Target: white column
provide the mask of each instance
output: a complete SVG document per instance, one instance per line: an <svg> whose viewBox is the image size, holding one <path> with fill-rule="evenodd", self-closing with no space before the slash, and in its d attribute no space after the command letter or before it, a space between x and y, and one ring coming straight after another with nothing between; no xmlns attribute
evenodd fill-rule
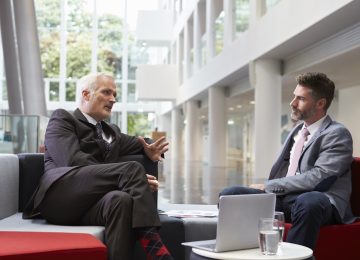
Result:
<svg viewBox="0 0 360 260"><path fill-rule="evenodd" d="M171 112L171 138L170 143L171 143L170 147L171 157L173 161L176 160L183 158L181 151L182 143L181 141L182 137L182 122L181 124L182 117L179 108L174 108Z"/></svg>
<svg viewBox="0 0 360 260"><path fill-rule="evenodd" d="M24 105L24 112L27 114L47 116L47 112L45 100L45 94L40 55L40 51L37 27L36 22L35 8L33 0L27 1L13 1L14 14L16 26L16 35L18 47L21 80Z"/></svg>
<svg viewBox="0 0 360 260"><path fill-rule="evenodd" d="M227 123L225 97L224 93L224 89L219 87L211 87L209 90L209 113L208 117L209 137L208 141L209 145L209 166L214 167L226 167L226 147Z"/></svg>
<svg viewBox="0 0 360 260"><path fill-rule="evenodd" d="M353 155L359 158L360 154L360 126L356 118L360 118L360 105L353 105L360 101L357 100L360 95L360 86L355 86L353 87L343 88L339 90L338 99L339 104L338 108L339 108L337 119L347 127L353 136ZM334 113L332 113L336 100L333 101L328 112L333 118Z"/></svg>
<svg viewBox="0 0 360 260"><path fill-rule="evenodd" d="M177 54L177 44L175 41L173 44L172 42L171 49L170 60L170 64L177 64L176 56Z"/></svg>
<svg viewBox="0 0 360 260"><path fill-rule="evenodd" d="M15 29L14 20L14 15L12 5L11 6L12 0L4 0L0 2L0 19L2 39L2 47L6 78L9 110L9 114L23 114L22 97L20 74L19 66L19 62ZM3 92L1 92L1 99ZM0 74L2 76L2 70ZM0 79L2 83L2 77Z"/></svg>
<svg viewBox="0 0 360 260"><path fill-rule="evenodd" d="M158 131L162 131L166 132L167 138L169 138L169 136L171 129L171 119L169 114L165 114L161 115L157 115L156 118L156 122L155 126L159 127L158 128Z"/></svg>
<svg viewBox="0 0 360 260"><path fill-rule="evenodd" d="M255 87L255 167L254 175L259 178L267 178L271 168L276 158L280 151L281 141L281 78L281 65L279 61L275 60L259 60L254 62L253 67L249 69L253 71L252 83Z"/></svg>
<svg viewBox="0 0 360 260"><path fill-rule="evenodd" d="M210 61L214 57L216 53L215 52L215 12L214 5L213 1L207 1L206 4L206 37L207 57L207 61Z"/></svg>
<svg viewBox="0 0 360 260"><path fill-rule="evenodd" d="M185 107L186 122L185 127L185 135L184 140L185 144L184 155L185 161L196 161L201 159L200 149L201 145L201 138L200 129L201 127L199 119L199 113L198 102L195 100L191 100L186 102Z"/></svg>
<svg viewBox="0 0 360 260"><path fill-rule="evenodd" d="M233 39L235 32L235 10L234 0L224 0L224 11L225 15L224 19L224 46L228 46L233 40Z"/></svg>

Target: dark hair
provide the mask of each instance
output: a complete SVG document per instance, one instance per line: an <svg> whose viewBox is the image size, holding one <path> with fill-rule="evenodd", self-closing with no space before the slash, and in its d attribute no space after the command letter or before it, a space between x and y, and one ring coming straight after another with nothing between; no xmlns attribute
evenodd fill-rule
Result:
<svg viewBox="0 0 360 260"><path fill-rule="evenodd" d="M327 110L330 106L333 99L334 98L335 86L334 82L327 77L328 76L323 73L313 72L306 72L308 73L301 74L296 77L296 80L298 84L304 87L306 87L312 90L312 95L315 100L318 100L325 97L326 101L325 110Z"/></svg>

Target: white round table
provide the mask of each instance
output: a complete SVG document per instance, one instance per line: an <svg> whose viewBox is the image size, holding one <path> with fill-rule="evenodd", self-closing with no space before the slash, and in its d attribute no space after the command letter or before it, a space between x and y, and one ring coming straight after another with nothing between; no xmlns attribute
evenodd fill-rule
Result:
<svg viewBox="0 0 360 260"><path fill-rule="evenodd" d="M311 249L304 246L299 245L285 242L282 242L279 248L277 255L263 255L258 248L243 250L223 252L217 253L199 249L195 248L192 249L193 253L205 257L212 259L221 259L244 260L256 260L273 259L290 260L305 259L311 257L313 252Z"/></svg>

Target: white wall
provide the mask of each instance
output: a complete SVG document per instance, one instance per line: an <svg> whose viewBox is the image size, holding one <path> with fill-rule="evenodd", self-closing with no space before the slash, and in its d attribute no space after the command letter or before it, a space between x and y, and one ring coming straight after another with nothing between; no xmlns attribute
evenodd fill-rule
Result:
<svg viewBox="0 0 360 260"><path fill-rule="evenodd" d="M359 103L360 91L360 86L355 86L357 87L347 88L339 91L339 110L338 117L337 121L343 123L349 130L352 134L353 138L354 150L354 156L360 156L360 125L359 121L360 117L360 107Z"/></svg>
<svg viewBox="0 0 360 260"><path fill-rule="evenodd" d="M350 0L336 0L332 1L324 0L303 0L301 1L281 1L268 13L237 39L224 49L222 53L212 59L196 74L195 73L191 79L185 80L183 85L177 94L176 104L178 105L198 94L241 69L248 66L249 61L257 59L305 30L341 8L351 2ZM176 31L180 31L181 26L177 24ZM303 18L306 13L306 19Z"/></svg>

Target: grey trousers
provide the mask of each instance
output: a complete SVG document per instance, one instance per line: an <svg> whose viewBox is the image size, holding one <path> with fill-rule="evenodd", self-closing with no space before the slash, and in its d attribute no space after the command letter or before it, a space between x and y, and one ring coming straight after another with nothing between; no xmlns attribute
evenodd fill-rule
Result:
<svg viewBox="0 0 360 260"><path fill-rule="evenodd" d="M141 164L134 162L126 162L124 163L115 163L86 166L73 170L54 183L49 189L40 205L40 211L42 216L50 223L64 225L101 225L105 226L105 240L108 250L108 258L111 260L127 260L132 259L132 253L136 239L135 228L160 226L160 222L155 203L146 176L145 171Z"/></svg>

